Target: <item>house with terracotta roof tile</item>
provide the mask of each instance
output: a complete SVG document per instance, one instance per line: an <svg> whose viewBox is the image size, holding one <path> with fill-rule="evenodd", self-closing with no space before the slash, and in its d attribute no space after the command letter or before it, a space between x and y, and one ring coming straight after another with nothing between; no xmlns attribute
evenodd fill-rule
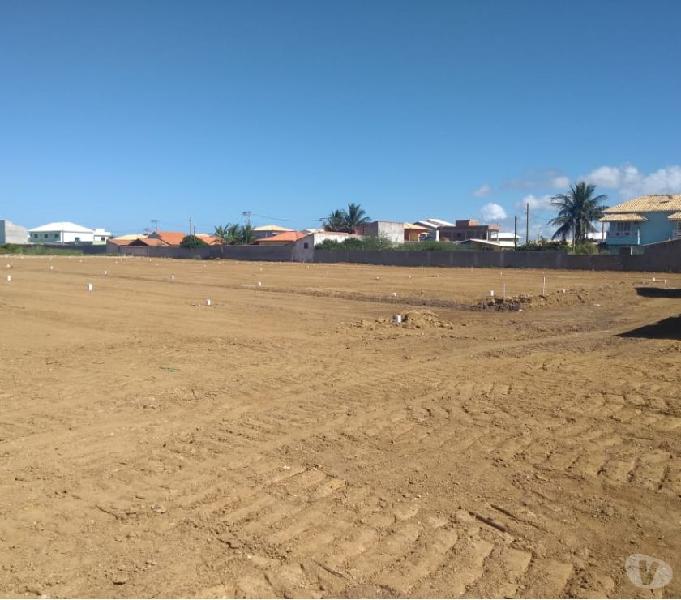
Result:
<svg viewBox="0 0 681 600"><path fill-rule="evenodd" d="M630 246L650 244L681 238L681 194L673 195L666 194L662 195L650 195L642 196L606 209L600 221L609 224L605 244L613 246Z"/></svg>
<svg viewBox="0 0 681 600"><path fill-rule="evenodd" d="M254 242L255 245L266 246L277 246L294 244L300 239L306 236L308 234L296 231L286 231L270 237L265 237L258 239Z"/></svg>
<svg viewBox="0 0 681 600"><path fill-rule="evenodd" d="M148 239L157 239L162 241L163 245L170 246L179 246L182 240L187 234L182 232L162 231L159 231L149 234Z"/></svg>

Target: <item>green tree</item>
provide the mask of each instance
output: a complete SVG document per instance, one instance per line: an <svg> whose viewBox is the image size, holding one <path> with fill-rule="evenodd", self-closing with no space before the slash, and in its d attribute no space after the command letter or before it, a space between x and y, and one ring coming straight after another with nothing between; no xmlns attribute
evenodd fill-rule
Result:
<svg viewBox="0 0 681 600"><path fill-rule="evenodd" d="M197 248L202 247L207 245L205 241L198 237L191 234L184 237L181 241L180 246L184 248Z"/></svg>
<svg viewBox="0 0 681 600"><path fill-rule="evenodd" d="M346 226L353 231L363 224L368 223L370 219L360 204L349 203L346 215Z"/></svg>
<svg viewBox="0 0 681 600"><path fill-rule="evenodd" d="M228 224L224 226L215 226L215 236L221 239L223 243L231 245L237 244L239 242L240 228L239 224Z"/></svg>
<svg viewBox="0 0 681 600"><path fill-rule="evenodd" d="M238 237L239 243L245 245L253 243L255 240L255 236L254 229L250 223L239 228Z"/></svg>
<svg viewBox="0 0 681 600"><path fill-rule="evenodd" d="M335 210L330 213L326 220L324 224L324 229L328 231L341 232L347 232L347 226L346 215L345 211L341 210Z"/></svg>
<svg viewBox="0 0 681 600"><path fill-rule="evenodd" d="M324 224L324 228L328 231L333 231L350 233L354 233L358 227L370 221L370 219L367 215L365 210L358 204L350 203L347 210L338 209L330 213Z"/></svg>
<svg viewBox="0 0 681 600"><path fill-rule="evenodd" d="M582 181L571 187L568 193L552 196L552 205L558 209L558 215L549 221L549 225L557 228L551 239L565 240L572 235L572 242L574 246L587 240L587 234L597 230L592 223L601 218L606 207L601 203L607 199L606 194L594 195L595 186Z"/></svg>

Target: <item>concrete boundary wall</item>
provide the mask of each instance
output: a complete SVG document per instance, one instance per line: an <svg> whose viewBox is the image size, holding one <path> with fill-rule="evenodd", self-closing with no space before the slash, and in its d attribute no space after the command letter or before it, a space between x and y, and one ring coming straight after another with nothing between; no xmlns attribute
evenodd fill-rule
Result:
<svg viewBox="0 0 681 600"><path fill-rule="evenodd" d="M549 251L545 252L482 251L405 251L315 250L314 261L320 263L336 263L340 262L366 264L421 267L466 267L556 269L666 272L681 272L681 239L645 247L643 254L633 255L571 255L564 252Z"/></svg>
<svg viewBox="0 0 681 600"><path fill-rule="evenodd" d="M564 252L462 251L314 250L313 261L319 263L349 263L416 267L509 268L563 269L590 270L668 272L681 272L681 239L643 247L643 253L635 255L571 255ZM199 259L227 259L260 261L299 262L306 260L309 255L301 256L294 246L211 246L193 249L173 247L116 246L108 245L108 252L112 254L158 258Z"/></svg>
<svg viewBox="0 0 681 600"><path fill-rule="evenodd" d="M231 246L227 245L221 246L209 246L191 249L178 247L115 246L109 243L108 254L148 257L154 258L197 259L224 259L266 261L293 261L294 246Z"/></svg>
<svg viewBox="0 0 681 600"><path fill-rule="evenodd" d="M34 246L41 246L53 250L75 250L81 252L86 255L99 255L107 253L107 248L105 244L99 244L95 245L91 244L34 244Z"/></svg>

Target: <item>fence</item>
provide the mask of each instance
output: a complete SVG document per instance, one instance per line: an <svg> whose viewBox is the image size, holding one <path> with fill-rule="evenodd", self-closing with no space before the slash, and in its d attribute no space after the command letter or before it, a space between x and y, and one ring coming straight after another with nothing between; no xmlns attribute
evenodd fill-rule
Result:
<svg viewBox="0 0 681 600"><path fill-rule="evenodd" d="M420 267L469 267L560 269L663 272L681 272L681 239L642 247L643 252L639 254L624 253L609 255L573 255L556 251L539 252L491 251L424 251L362 250L314 250L313 260L317 263L350 263ZM123 255L166 258L228 259L262 261L301 261L301 256L296 250L295 245L270 247L264 246L211 246L192 249L173 247L115 246L109 245L109 253Z"/></svg>
<svg viewBox="0 0 681 600"><path fill-rule="evenodd" d="M293 261L293 246L231 246L227 245L217 246L208 246L197 248L167 247L125 246L117 246L109 244L107 253L112 254L158 258L199 259L225 259L263 261Z"/></svg>
<svg viewBox="0 0 681 600"><path fill-rule="evenodd" d="M550 251L545 252L483 251L376 251L344 250L315 250L314 261L321 263L349 262L353 263L418 267L425 266L450 267L473 267L561 269L587 270L681 272L681 243L667 242L663 244L657 244L658 248L648 247L643 254L593 255L571 255L564 252Z"/></svg>

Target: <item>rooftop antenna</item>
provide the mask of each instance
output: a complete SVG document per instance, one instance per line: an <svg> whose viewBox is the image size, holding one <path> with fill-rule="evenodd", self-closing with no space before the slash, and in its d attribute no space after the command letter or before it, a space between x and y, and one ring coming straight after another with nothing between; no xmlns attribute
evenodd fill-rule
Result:
<svg viewBox="0 0 681 600"><path fill-rule="evenodd" d="M152 226L154 233L158 233L158 229L159 221L158 219L151 219Z"/></svg>

